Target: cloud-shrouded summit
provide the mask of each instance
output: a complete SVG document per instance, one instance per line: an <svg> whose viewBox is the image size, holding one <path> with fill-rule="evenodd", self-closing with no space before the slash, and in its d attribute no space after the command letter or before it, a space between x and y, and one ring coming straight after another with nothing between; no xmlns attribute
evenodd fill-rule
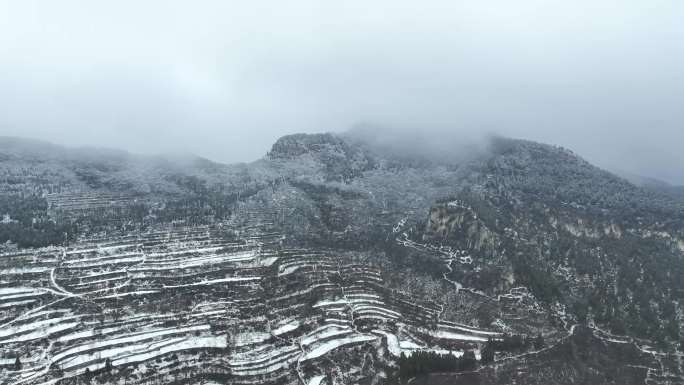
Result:
<svg viewBox="0 0 684 385"><path fill-rule="evenodd" d="M294 132L342 131L358 125L392 127L399 133L412 132L415 139L441 137L450 140L493 134L526 138L566 146L603 167L684 184L684 151L684 113L680 105L684 99L684 27L680 22L684 4L677 1L525 1L513 2L442 1L248 2L218 1L178 2L0 1L0 134L41 138L63 144L117 147L137 152L191 152L223 162L248 161L262 156L278 136Z"/></svg>

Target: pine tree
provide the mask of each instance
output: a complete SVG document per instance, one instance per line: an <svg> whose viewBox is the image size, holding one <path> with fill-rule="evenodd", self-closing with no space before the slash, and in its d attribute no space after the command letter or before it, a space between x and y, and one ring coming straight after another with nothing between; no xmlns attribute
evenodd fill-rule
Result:
<svg viewBox="0 0 684 385"><path fill-rule="evenodd" d="M540 334L538 334L538 335L534 340L533 344L535 349L539 350L544 348L546 345L543 336Z"/></svg>
<svg viewBox="0 0 684 385"><path fill-rule="evenodd" d="M22 364L18 355L15 360L14 366L14 370L17 371L21 370L22 368Z"/></svg>
<svg viewBox="0 0 684 385"><path fill-rule="evenodd" d="M492 341L491 336L487 343L484 347L481 352L481 360L482 364L487 364L493 362L495 357L495 352L493 340Z"/></svg>
<svg viewBox="0 0 684 385"><path fill-rule="evenodd" d="M470 350L469 350L464 353L464 354L461 359L461 368L459 368L463 371L471 371L476 369L477 367L477 361L474 352Z"/></svg>

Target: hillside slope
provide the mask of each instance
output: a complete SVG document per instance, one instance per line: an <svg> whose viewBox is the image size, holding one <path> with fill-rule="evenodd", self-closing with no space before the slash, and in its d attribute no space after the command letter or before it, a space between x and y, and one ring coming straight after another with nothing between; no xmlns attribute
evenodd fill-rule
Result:
<svg viewBox="0 0 684 385"><path fill-rule="evenodd" d="M0 287L2 318L0 343L6 352L7 379L17 379L11 368L15 355L30 363L26 381L57 379L78 381L86 367L98 371L99 380L117 381L133 373L140 384L152 378L137 365L154 365L158 381L211 378L222 383L280 382L285 383L374 383L395 381L397 375L417 374L417 380L474 383L504 383L510 373L517 373L520 383L619 383L631 378L636 383L682 383L684 267L684 203L671 195L638 186L594 166L564 148L520 140L494 137L486 146L466 149L454 143L458 156L448 155L448 147L436 156L394 150L352 135L298 134L280 138L264 158L248 164L224 165L191 156L140 156L112 150L73 149L11 138L0 138L0 214L7 214L0 228L3 247ZM411 371L398 355L441 351L451 357L476 351L479 369L464 378L446 374L439 378ZM137 355L107 347L136 330L144 330L151 346L175 346L150 353L142 347ZM54 307L65 318L35 335L25 333L36 323L52 325L41 309ZM59 352L74 343L90 344L93 354L72 356ZM203 343L192 348L183 344L184 333L195 333ZM27 340L41 354L36 357L17 348ZM93 316L93 306L107 310L98 327ZM104 372L107 353L115 365ZM339 363L335 369L325 366L325 359ZM554 372L541 370L546 364L559 369ZM205 312L208 324L198 321Z"/></svg>

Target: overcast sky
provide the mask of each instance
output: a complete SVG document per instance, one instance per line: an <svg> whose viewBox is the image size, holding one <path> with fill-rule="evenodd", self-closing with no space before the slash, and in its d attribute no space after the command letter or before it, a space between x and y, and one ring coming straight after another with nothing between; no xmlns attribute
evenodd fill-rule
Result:
<svg viewBox="0 0 684 385"><path fill-rule="evenodd" d="M143 153L187 151L223 162L248 161L261 157L279 135L297 132L342 131L358 123L470 136L480 133L495 133L563 145L606 168L648 175L684 185L684 0L604 0L342 1L60 1L0 0L0 134L39 138L63 144L117 147Z"/></svg>

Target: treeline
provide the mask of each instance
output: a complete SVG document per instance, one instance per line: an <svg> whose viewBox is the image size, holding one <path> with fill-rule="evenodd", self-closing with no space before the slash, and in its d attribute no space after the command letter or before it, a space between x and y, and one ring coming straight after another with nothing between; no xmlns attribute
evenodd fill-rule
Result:
<svg viewBox="0 0 684 385"><path fill-rule="evenodd" d="M48 206L46 199L36 195L26 195L28 196L4 194L0 196L0 218L4 215L9 215L12 220L20 222L24 225L31 224L35 218L45 217Z"/></svg>
<svg viewBox="0 0 684 385"><path fill-rule="evenodd" d="M209 185L206 180L193 176L172 176L167 179L185 190L182 196L167 200L163 206L151 211L157 222L181 221L193 225L209 223L213 220L222 220L230 217L237 202L254 196L264 189L271 187L275 188L281 181L260 182L256 180L249 180L240 186L227 186L219 184Z"/></svg>
<svg viewBox="0 0 684 385"><path fill-rule="evenodd" d="M399 367L398 375L400 379L405 380L415 377L432 373L471 371L477 369L477 361L473 351L467 351L460 357L448 353L444 354L430 351L417 351L407 357L402 353L398 361Z"/></svg>
<svg viewBox="0 0 684 385"><path fill-rule="evenodd" d="M71 240L76 236L77 226L69 222L59 222L49 219L47 213L48 204L45 198L35 195L0 195L0 219L7 214L9 220L0 224L0 243L12 242L21 248L32 247L39 247L62 244Z"/></svg>
<svg viewBox="0 0 684 385"><path fill-rule="evenodd" d="M19 248L42 247L52 245L61 245L74 239L77 232L77 225L69 224L59 224L47 221L39 223L33 225L25 226L20 223L16 223L0 224L0 243L10 242L16 244Z"/></svg>
<svg viewBox="0 0 684 385"><path fill-rule="evenodd" d="M496 339L490 337L481 352L481 364L487 364L494 361L496 352L520 353L531 349L540 350L547 346L542 335L540 334L535 337L528 337L520 335L510 335L506 334L501 337Z"/></svg>
<svg viewBox="0 0 684 385"><path fill-rule="evenodd" d="M192 225L205 224L209 222L209 218L220 220L230 217L232 210L233 204L228 201L223 199L220 195L211 194L211 197L189 197L167 201L162 208L158 209L152 210L152 214L155 218L155 222L164 223L175 221L180 221Z"/></svg>

